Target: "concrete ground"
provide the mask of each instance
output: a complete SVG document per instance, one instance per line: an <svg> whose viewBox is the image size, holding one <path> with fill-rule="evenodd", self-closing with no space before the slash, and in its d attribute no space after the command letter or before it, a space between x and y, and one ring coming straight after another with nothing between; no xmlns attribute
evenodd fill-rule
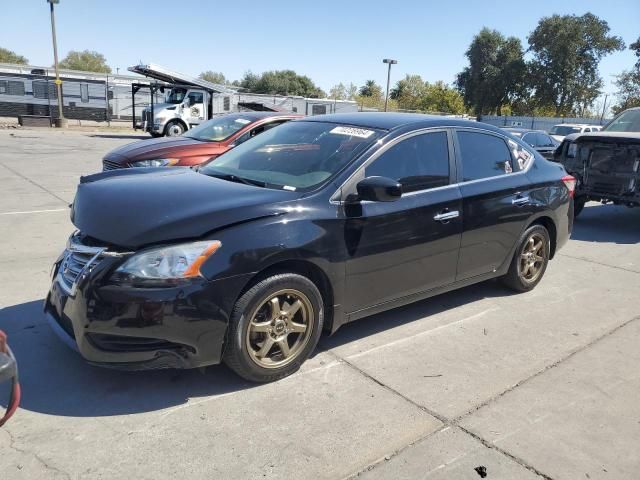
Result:
<svg viewBox="0 0 640 480"><path fill-rule="evenodd" d="M194 371L120 372L91 367L52 334L40 310L49 284L49 270L73 229L67 211L79 176L100 170L100 157L110 149L137 138L126 135L34 130L0 131L0 328L7 332L19 362L24 396L21 410L0 433L0 479L217 478L252 478L336 479L357 477L388 479L638 479L640 473L640 210L590 204L578 219L572 241L553 259L541 284L531 293L514 295L495 282L487 282L350 324L321 342L319 351L298 373L277 383L259 386L245 383L223 366Z"/></svg>

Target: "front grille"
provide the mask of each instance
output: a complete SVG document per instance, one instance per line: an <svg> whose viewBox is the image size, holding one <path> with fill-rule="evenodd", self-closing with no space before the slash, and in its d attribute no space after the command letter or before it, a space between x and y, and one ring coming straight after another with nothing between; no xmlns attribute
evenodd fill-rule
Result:
<svg viewBox="0 0 640 480"><path fill-rule="evenodd" d="M103 160L103 171L107 171L125 168L125 165L120 164L116 162L107 160Z"/></svg>
<svg viewBox="0 0 640 480"><path fill-rule="evenodd" d="M98 262L96 255L97 251L91 251L83 252L67 250L61 263L59 272L62 285L68 292L74 292L76 286L80 276L84 272L86 275Z"/></svg>

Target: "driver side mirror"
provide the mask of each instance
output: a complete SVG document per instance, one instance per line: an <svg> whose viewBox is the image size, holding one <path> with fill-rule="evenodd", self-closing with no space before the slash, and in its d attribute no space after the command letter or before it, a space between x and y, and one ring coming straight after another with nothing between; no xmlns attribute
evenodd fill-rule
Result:
<svg viewBox="0 0 640 480"><path fill-rule="evenodd" d="M356 187L359 200L365 200L379 202L389 202L398 200L402 195L402 185L397 181L387 177L375 176L364 178L359 182Z"/></svg>

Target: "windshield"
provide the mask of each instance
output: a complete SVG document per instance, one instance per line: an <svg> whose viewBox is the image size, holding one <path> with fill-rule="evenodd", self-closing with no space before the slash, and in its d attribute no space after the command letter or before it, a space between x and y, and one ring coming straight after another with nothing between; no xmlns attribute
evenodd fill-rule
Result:
<svg viewBox="0 0 640 480"><path fill-rule="evenodd" d="M381 131L322 122L294 121L267 131L242 144L200 169L203 174L225 178L241 178L261 183L268 187L296 191L310 190L334 176L381 136Z"/></svg>
<svg viewBox="0 0 640 480"><path fill-rule="evenodd" d="M166 103L176 104L180 104L185 99L186 89L180 88L173 88L166 96Z"/></svg>
<svg viewBox="0 0 640 480"><path fill-rule="evenodd" d="M203 123L185 133L184 136L196 139L202 141L213 141L217 142L225 140L249 124L255 121L251 119L235 115L223 115Z"/></svg>
<svg viewBox="0 0 640 480"><path fill-rule="evenodd" d="M556 125L548 132L552 135L566 136L575 133L580 133L582 128L577 127L562 125Z"/></svg>
<svg viewBox="0 0 640 480"><path fill-rule="evenodd" d="M607 126L602 129L602 131L617 132L640 132L640 108L635 110L627 110L610 122Z"/></svg>

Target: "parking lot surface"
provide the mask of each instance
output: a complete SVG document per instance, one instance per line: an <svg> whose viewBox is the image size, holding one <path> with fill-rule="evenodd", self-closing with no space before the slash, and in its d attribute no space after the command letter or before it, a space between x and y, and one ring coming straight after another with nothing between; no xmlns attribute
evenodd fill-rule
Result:
<svg viewBox="0 0 640 480"><path fill-rule="evenodd" d="M577 221L571 242L552 261L541 284L529 294L514 294L494 282L487 282L355 322L321 340L319 351L293 376L269 385L247 384L223 366L187 371L122 372L92 367L55 337L46 323L41 309L50 281L50 269L73 229L68 209L80 176L100 171L102 155L114 147L138 139L125 134L32 130L0 131L0 307L0 328L6 331L19 363L23 393L22 408L0 433L0 479L194 478L398 479L478 479L486 471L487 479L638 479L640 467L640 209L589 204Z"/></svg>

